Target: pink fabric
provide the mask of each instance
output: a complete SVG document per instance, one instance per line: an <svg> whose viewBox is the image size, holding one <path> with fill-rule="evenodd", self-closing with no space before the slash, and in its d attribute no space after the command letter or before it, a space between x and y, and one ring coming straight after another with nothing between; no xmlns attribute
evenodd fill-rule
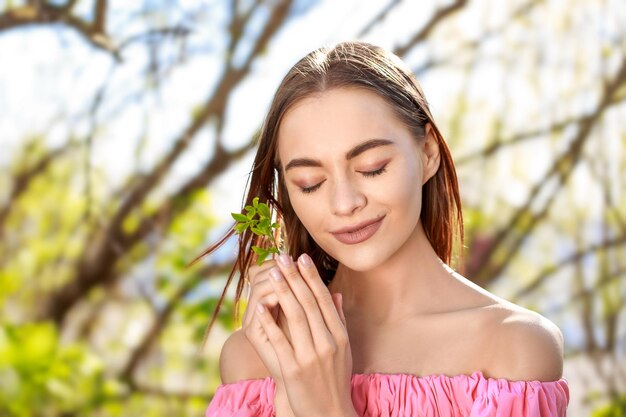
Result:
<svg viewBox="0 0 626 417"><path fill-rule="evenodd" d="M555 381L544 382L538 381L511 381L499 378L486 378L479 370L469 375L458 375L450 377L443 375L435 375L420 377L409 374L352 374L352 400L358 415L364 417L399 417L403 416L440 417L564 417L569 401L569 388L565 378ZM206 417L266 417L275 416L273 404L275 385L271 376L264 379L253 379L219 385L206 413Z"/></svg>

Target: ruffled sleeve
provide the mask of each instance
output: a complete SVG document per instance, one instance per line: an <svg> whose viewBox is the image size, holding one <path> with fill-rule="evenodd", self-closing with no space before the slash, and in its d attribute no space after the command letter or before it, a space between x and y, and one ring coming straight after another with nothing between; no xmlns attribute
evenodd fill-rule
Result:
<svg viewBox="0 0 626 417"><path fill-rule="evenodd" d="M563 378L557 381L542 382L538 381L511 381L504 379L486 378L479 381L480 386L478 390L481 394L476 399L471 409L470 417L565 417L570 396L567 381Z"/></svg>
<svg viewBox="0 0 626 417"><path fill-rule="evenodd" d="M458 375L454 376L434 375L419 377L408 374L353 374L352 379L352 399L357 415L365 417L565 417L569 399L569 391L567 381L563 378L557 381L514 381L497 378L487 378L479 370L469 375ZM219 386L206 412L206 417L275 417L273 402L275 391L275 384L271 376L264 379L244 380Z"/></svg>
<svg viewBox="0 0 626 417"><path fill-rule="evenodd" d="M357 374L353 376L352 398L357 414L363 417L407 417L411 416L434 417L564 417L569 400L568 382L563 378L557 381L544 382L536 381L511 381L506 379L486 378L480 370L468 375L458 375L454 376L434 375L419 377L408 374Z"/></svg>
<svg viewBox="0 0 626 417"><path fill-rule="evenodd" d="M205 417L275 417L274 403L275 385L273 380L270 376L263 379L242 380L235 383L219 385L205 413Z"/></svg>

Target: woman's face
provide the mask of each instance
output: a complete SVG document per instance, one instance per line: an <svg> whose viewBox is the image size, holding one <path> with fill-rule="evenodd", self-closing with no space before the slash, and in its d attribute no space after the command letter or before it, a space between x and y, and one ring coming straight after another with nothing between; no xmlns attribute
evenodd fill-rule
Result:
<svg viewBox="0 0 626 417"><path fill-rule="evenodd" d="M336 260L355 271L367 271L386 261L412 237L420 216L422 185L434 172L422 150L424 140L414 138L409 131L393 113L392 109L383 98L368 90L359 88L336 88L298 101L283 117L278 133L278 151L290 200L297 216L319 246ZM337 230L376 220L382 220L360 232L338 235ZM428 125L427 134L432 134Z"/></svg>

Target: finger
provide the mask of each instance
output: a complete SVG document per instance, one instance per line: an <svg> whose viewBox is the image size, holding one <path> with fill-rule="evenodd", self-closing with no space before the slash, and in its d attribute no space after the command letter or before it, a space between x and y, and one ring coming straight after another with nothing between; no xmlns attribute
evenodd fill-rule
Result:
<svg viewBox="0 0 626 417"><path fill-rule="evenodd" d="M246 272L246 277L249 285L247 297L247 305L255 304L262 297L273 292L270 284L268 283L261 287L256 287L256 284L265 281L269 278L268 270L277 264L275 260L267 260L260 266L256 265L256 263L250 266ZM246 307L242 320L242 327L250 324L250 320L251 314Z"/></svg>
<svg viewBox="0 0 626 417"><path fill-rule="evenodd" d="M315 295L311 291L308 284L303 278L298 267L291 259L290 255L284 254L278 257L278 263L280 268L287 277L287 281L295 297L302 307L306 315L315 350L319 353L330 352L335 346L332 340L332 335L326 324ZM333 309L332 302L329 297L330 302ZM285 313L289 319L287 310Z"/></svg>
<svg viewBox="0 0 626 417"><path fill-rule="evenodd" d="M268 296L272 296L275 302L274 305L276 305L278 300L269 281L269 274L267 274L268 278L262 280L254 284L251 288L251 292L245 312L242 321L242 326L249 325L254 313L252 309L262 298Z"/></svg>
<svg viewBox="0 0 626 417"><path fill-rule="evenodd" d="M282 375L279 368L273 365L279 363L276 353L256 314L252 314L253 318L251 321L250 327L246 329L245 334L260 358L275 380L282 379ZM256 311L256 307L255 305L254 311Z"/></svg>
<svg viewBox="0 0 626 417"><path fill-rule="evenodd" d="M310 322L307 313L294 293L293 289L279 268L274 268L269 272L272 277L270 281L278 298L279 303L288 322L291 333L291 341L296 353L300 357L310 357L316 354L315 338L313 336ZM293 286L306 286L301 277L296 278L292 277ZM315 306L314 310L318 310L317 306L310 291L309 292L309 303L314 302ZM323 321L320 314L319 321ZM317 311L318 316L320 311Z"/></svg>
<svg viewBox="0 0 626 417"><path fill-rule="evenodd" d="M327 287L323 282L315 265L307 254L303 253L298 259L298 268L302 276L316 299L318 306L326 327L335 340L339 337L345 335L345 325L343 325L339 311L335 306L335 304Z"/></svg>
<svg viewBox="0 0 626 417"><path fill-rule="evenodd" d="M263 272L267 271L276 265L276 260L266 260L260 266L255 263L248 268L247 274L250 280L251 284L254 284L257 280L257 278L262 278L265 276Z"/></svg>
<svg viewBox="0 0 626 417"><path fill-rule="evenodd" d="M272 319L268 311L262 304L258 304L259 307L255 309L256 316L266 336L274 350L280 366L283 375L291 373L289 367L293 366L296 362L294 355L294 349L286 338L282 331Z"/></svg>
<svg viewBox="0 0 626 417"><path fill-rule="evenodd" d="M265 333L261 325L258 320L258 315L254 313L256 313L258 307L256 306L261 305L265 307L265 310L269 311L278 305L278 301L276 295L270 295L260 299L258 303L250 306L251 315L249 328L251 329L251 334L261 337L264 341ZM278 318L270 314L275 321ZM276 312L276 316L278 315Z"/></svg>
<svg viewBox="0 0 626 417"><path fill-rule="evenodd" d="M346 321L345 316L343 310L342 294L340 293L336 293L334 294L333 295L333 300L335 304L336 309L339 314L340 319L344 326L345 328L346 326Z"/></svg>

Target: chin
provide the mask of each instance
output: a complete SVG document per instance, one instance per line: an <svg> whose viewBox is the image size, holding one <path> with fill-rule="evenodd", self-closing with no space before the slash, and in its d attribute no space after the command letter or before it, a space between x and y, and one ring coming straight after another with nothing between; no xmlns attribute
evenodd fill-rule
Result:
<svg viewBox="0 0 626 417"><path fill-rule="evenodd" d="M331 254L338 262L348 269L357 272L365 272L376 268L383 263L387 256L379 250L369 251L363 251L346 249L348 250L341 251L341 253Z"/></svg>

